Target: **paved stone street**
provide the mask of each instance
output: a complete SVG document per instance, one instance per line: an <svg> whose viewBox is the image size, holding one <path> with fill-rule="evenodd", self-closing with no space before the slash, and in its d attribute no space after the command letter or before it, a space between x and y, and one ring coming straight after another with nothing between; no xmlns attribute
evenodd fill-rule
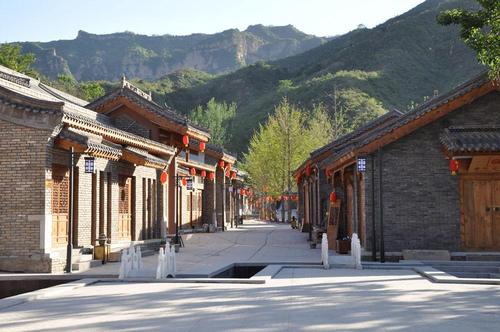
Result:
<svg viewBox="0 0 500 332"><path fill-rule="evenodd" d="M259 263L270 263L292 262L299 263L320 263L320 249L310 249L307 240L308 234L291 229L290 224L277 224L251 220L247 220L239 227L225 232L211 233L201 233L187 234L183 236L185 245L177 256L177 269L179 274L205 276L217 270L235 262L240 263L250 262ZM86 275L97 274L118 274L119 268L119 263L110 263L85 272ZM145 269L149 269L152 277L157 262L157 255L144 258Z"/></svg>
<svg viewBox="0 0 500 332"><path fill-rule="evenodd" d="M126 331L227 331L353 331L357 330L380 331L497 331L500 324L500 288L496 286L434 284L410 271L365 270L361 271L340 269L324 270L316 268L289 268L281 271L275 278L263 285L171 283L123 283L103 282L0 310L0 331L50 331L54 330L91 331L119 330Z"/></svg>

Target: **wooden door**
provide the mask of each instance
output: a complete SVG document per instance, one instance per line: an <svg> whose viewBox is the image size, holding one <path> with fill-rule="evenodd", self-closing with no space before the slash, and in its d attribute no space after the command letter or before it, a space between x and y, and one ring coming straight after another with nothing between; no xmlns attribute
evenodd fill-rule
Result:
<svg viewBox="0 0 500 332"><path fill-rule="evenodd" d="M69 175L66 167L54 165L52 175L53 180L51 201L52 213L52 247L59 247L67 245L68 238L67 235L69 219Z"/></svg>
<svg viewBox="0 0 500 332"><path fill-rule="evenodd" d="M462 243L464 248L470 250L500 250L500 180L490 180L486 178L471 179L462 180L462 203Z"/></svg>
<svg viewBox="0 0 500 332"><path fill-rule="evenodd" d="M119 178L119 190L120 194L119 199L119 207L118 230L118 236L120 240L131 240L131 214L132 210L131 206L132 202L131 177L121 176Z"/></svg>

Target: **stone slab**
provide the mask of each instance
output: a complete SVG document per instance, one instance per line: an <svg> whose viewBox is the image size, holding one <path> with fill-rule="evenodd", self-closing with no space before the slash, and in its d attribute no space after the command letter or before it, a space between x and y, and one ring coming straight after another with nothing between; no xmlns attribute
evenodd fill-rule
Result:
<svg viewBox="0 0 500 332"><path fill-rule="evenodd" d="M450 252L446 250L403 250L402 253L404 260L438 260L442 261L445 260L449 261L451 258Z"/></svg>

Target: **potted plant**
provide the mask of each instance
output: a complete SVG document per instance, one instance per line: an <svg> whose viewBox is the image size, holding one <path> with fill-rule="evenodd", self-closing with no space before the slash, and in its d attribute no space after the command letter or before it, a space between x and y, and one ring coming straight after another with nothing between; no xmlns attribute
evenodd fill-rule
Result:
<svg viewBox="0 0 500 332"><path fill-rule="evenodd" d="M351 240L349 236L344 236L337 240L337 252L340 254L348 254L351 248L350 249L351 244Z"/></svg>

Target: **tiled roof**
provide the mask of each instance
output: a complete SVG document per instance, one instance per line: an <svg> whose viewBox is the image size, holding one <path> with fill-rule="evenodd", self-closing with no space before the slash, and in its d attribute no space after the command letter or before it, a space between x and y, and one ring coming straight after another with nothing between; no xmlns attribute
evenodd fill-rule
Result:
<svg viewBox="0 0 500 332"><path fill-rule="evenodd" d="M351 143L355 139L357 139L377 128L383 124L389 121L393 121L403 115L403 113L395 109L380 116L364 125L349 133L316 150L311 153L311 157L314 157L328 150L338 148L345 145Z"/></svg>
<svg viewBox="0 0 500 332"><path fill-rule="evenodd" d="M476 77L466 82L446 93L430 100L413 110L402 115L393 121L389 121L380 126L375 128L365 135L363 135L353 142L342 147L332 156L323 161L321 165L328 165L358 148L360 148L378 139L411 122L416 120L450 102L468 93L473 90L482 86L488 83L489 79L486 73L482 73Z"/></svg>
<svg viewBox="0 0 500 332"><path fill-rule="evenodd" d="M450 152L459 153L488 152L500 152L500 126L493 126L491 127L452 127L445 129L445 132L440 137L440 141L445 148Z"/></svg>
<svg viewBox="0 0 500 332"><path fill-rule="evenodd" d="M145 150L144 150L137 148L128 146L123 149L134 154L142 158L149 164L157 166L164 167L168 166L168 160L163 159L150 154Z"/></svg>
<svg viewBox="0 0 500 332"><path fill-rule="evenodd" d="M115 136L120 139L120 142L129 145L136 145L142 148L147 148L156 153L175 154L175 148L160 143L131 133L117 128L113 124L111 119L107 116L81 106L84 101L53 88L47 86L35 79L17 72L5 67L0 66L0 92L6 96L7 100L12 106L25 109L28 104L31 111L40 113L47 112L51 113L62 112L63 116L63 122L81 129L84 128L95 134L107 137Z"/></svg>
<svg viewBox="0 0 500 332"><path fill-rule="evenodd" d="M108 141L103 140L102 138L73 128L65 128L59 133L58 137L64 139L69 140L76 143L86 147L87 148L86 153L93 154L107 155L111 159L117 160L122 156L121 146Z"/></svg>
<svg viewBox="0 0 500 332"><path fill-rule="evenodd" d="M132 102L160 117L164 118L175 123L188 127L190 129L200 132L205 135L209 136L208 130L200 126L194 124L189 121L186 116L181 115L172 109L167 107L162 107L153 101L146 98L137 92L131 89L127 86L122 86L117 88L110 93L103 96L89 103L86 107L95 110L107 102L115 99L120 96L126 98Z"/></svg>
<svg viewBox="0 0 500 332"><path fill-rule="evenodd" d="M389 133L411 122L420 118L425 115L450 102L489 82L489 79L486 73L483 73L478 76L462 84L448 92L432 99L413 110L406 113L390 125L389 126L385 126L374 131L359 144L360 146L364 146Z"/></svg>

